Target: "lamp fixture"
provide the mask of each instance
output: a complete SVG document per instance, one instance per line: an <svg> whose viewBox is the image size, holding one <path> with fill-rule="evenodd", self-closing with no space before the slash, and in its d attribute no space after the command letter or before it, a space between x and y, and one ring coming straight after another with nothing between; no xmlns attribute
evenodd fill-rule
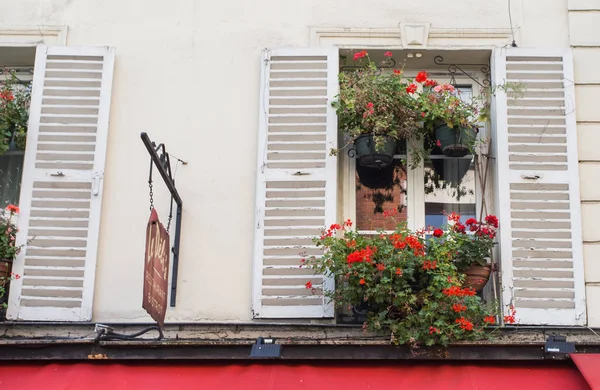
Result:
<svg viewBox="0 0 600 390"><path fill-rule="evenodd" d="M273 359L282 357L282 346L279 344L275 344L275 339L269 338L258 337L257 341L253 345L249 357L255 359Z"/></svg>

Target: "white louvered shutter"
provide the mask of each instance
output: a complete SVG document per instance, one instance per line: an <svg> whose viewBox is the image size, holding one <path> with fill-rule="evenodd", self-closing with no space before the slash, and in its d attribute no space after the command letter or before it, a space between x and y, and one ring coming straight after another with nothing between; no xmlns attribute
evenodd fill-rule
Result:
<svg viewBox="0 0 600 390"><path fill-rule="evenodd" d="M320 318L333 316L333 306L321 293L322 289L333 289L333 282L300 266L303 257L322 253L312 243L311 238L321 234L321 229L336 220L337 174L337 158L329 155L329 149L337 147L337 117L330 103L338 89L338 52L336 48L322 49L294 49L266 50L263 56L260 101L260 124L258 142L258 158L253 295L253 311L256 318ZM314 294L304 286L309 280L318 293Z"/></svg>
<svg viewBox="0 0 600 390"><path fill-rule="evenodd" d="M14 264L14 270L23 277L12 282L9 300L8 318L20 320L69 321L86 321L91 319L101 204L115 48L103 47L67 47L39 46L36 54L29 125L21 191L18 244L26 244Z"/></svg>
<svg viewBox="0 0 600 390"><path fill-rule="evenodd" d="M494 100L496 143L498 199L499 203L501 268L504 307L513 302L516 309L516 318L522 324L581 325L586 323L579 185L572 55L569 51L538 51L518 48L495 51L493 75L495 83L510 82L524 83L523 97L514 97L498 91Z"/></svg>

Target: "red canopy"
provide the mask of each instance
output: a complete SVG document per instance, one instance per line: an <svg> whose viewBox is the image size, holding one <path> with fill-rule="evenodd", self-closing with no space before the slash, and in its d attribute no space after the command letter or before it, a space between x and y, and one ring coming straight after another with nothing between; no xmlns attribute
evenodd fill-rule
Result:
<svg viewBox="0 0 600 390"><path fill-rule="evenodd" d="M113 390L194 389L226 390L281 389L286 390L307 389L311 390L396 389L483 389L487 390L502 389L547 389L574 390L590 388L578 370L571 364L553 364L549 363L533 364L517 363L465 364L395 362L371 362L358 364L354 362L314 362L310 364L284 364L280 362L260 364L231 364L183 363L167 361L157 363L143 364L101 363L1 364L0 369L0 389L84 390L107 389Z"/></svg>
<svg viewBox="0 0 600 390"><path fill-rule="evenodd" d="M577 367L589 385L593 389L600 389L600 354L571 354L570 356L575 363Z"/></svg>

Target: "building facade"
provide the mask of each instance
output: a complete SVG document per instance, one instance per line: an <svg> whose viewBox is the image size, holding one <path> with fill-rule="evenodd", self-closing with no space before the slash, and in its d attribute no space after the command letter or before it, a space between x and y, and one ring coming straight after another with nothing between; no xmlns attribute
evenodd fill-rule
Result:
<svg viewBox="0 0 600 390"><path fill-rule="evenodd" d="M518 102L500 91L493 102L492 119L483 132L489 140L486 186L478 168L470 168L468 190L461 202L451 190L427 193L426 166L405 170L399 180L406 187L391 202L404 202L403 215L413 229L440 222L442 210L454 207L463 213L493 212L500 217L500 240L495 258L500 268L493 292L500 296L505 310L514 303L520 324L600 327L600 231L594 227L600 215L600 154L595 147L600 139L600 117L594 105L600 94L600 4L593 0L481 1L365 2L353 5L337 1L286 4L270 0L203 4L189 0L169 7L162 2L54 1L0 2L0 66L34 69L31 115L20 190L19 243L27 244L12 268L23 277L10 283L8 321L146 322L152 320L141 306L144 277L145 226L150 204L148 181L149 156L140 139L141 131L167 146L183 208L175 306L167 307L166 323L276 321L335 322L334 311L322 296L307 295L305 283L327 283L299 267L302 256L313 254L308 237L318 235L323 226L348 219L361 220L363 231L383 227L367 214L364 189L356 189L354 160L345 153L332 157L326 151L340 143L334 111L328 103L336 96L338 71L355 50L367 50L376 55L392 50L409 74L424 70L445 81L453 77L464 90L476 95L484 82L524 81L527 88ZM165 225L169 215L170 197L155 171L152 201ZM453 74L453 63L466 72Z"/></svg>

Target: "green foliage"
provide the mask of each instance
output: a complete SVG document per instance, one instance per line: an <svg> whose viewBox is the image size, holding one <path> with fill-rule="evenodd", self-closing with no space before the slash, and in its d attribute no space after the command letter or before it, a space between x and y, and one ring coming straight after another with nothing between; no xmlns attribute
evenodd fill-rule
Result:
<svg viewBox="0 0 600 390"><path fill-rule="evenodd" d="M472 290L461 287L464 276L459 271L455 262L456 243L446 237L433 237L426 239L424 232L412 232L400 223L392 234L363 235L351 228L352 222L348 221L343 225L334 224L320 237L314 239L315 244L325 250L323 256L307 258L306 264L317 272L332 277L336 280L336 290L323 292L340 307L365 305L369 308L365 328L374 331L390 331L393 343L400 344L446 345L453 341L482 339L488 335L483 328L495 322L495 308L487 306ZM310 282L306 288L313 288Z"/></svg>
<svg viewBox="0 0 600 390"><path fill-rule="evenodd" d="M395 140L416 138L421 139L424 133L418 113L414 108L414 100L406 90L411 83L403 78L401 70L396 69L385 72L371 61L367 53L363 51L354 56L359 67L348 71L342 71L339 75L340 93L332 103L338 114L338 122L340 130L352 140L363 134L372 134L376 144L376 148L380 148L388 137Z"/></svg>
<svg viewBox="0 0 600 390"><path fill-rule="evenodd" d="M15 243L16 236L18 229L13 220L15 213L19 212L18 206L10 205L6 209L6 213L0 211L0 260L13 260L19 252L22 246L16 246Z"/></svg>
<svg viewBox="0 0 600 390"><path fill-rule="evenodd" d="M21 150L25 149L26 138L29 115L29 109L31 97L31 88L30 83L22 83L17 77L15 73L5 70L6 80L0 88L0 155L7 152L12 142L14 142L17 148Z"/></svg>
<svg viewBox="0 0 600 390"><path fill-rule="evenodd" d="M523 90L523 84L509 83L485 87L478 96L469 102L463 101L455 87L449 84L441 84L429 78L426 72L420 72L414 80L404 79L402 69L385 69L394 64L391 52L387 52L382 64L375 64L370 58L365 50L354 54L355 65L348 71L342 70L339 75L340 93L332 103L338 115L339 129L352 141L362 134L372 134L377 147L381 147L388 136L395 140L405 139L411 151L410 166L412 170L427 158L432 148L422 140L435 139L434 128L443 123L453 130L462 127L476 128L489 120L490 97L500 90L516 98ZM476 139L472 139L468 148L474 152ZM330 154L335 155L338 151L334 149Z"/></svg>

